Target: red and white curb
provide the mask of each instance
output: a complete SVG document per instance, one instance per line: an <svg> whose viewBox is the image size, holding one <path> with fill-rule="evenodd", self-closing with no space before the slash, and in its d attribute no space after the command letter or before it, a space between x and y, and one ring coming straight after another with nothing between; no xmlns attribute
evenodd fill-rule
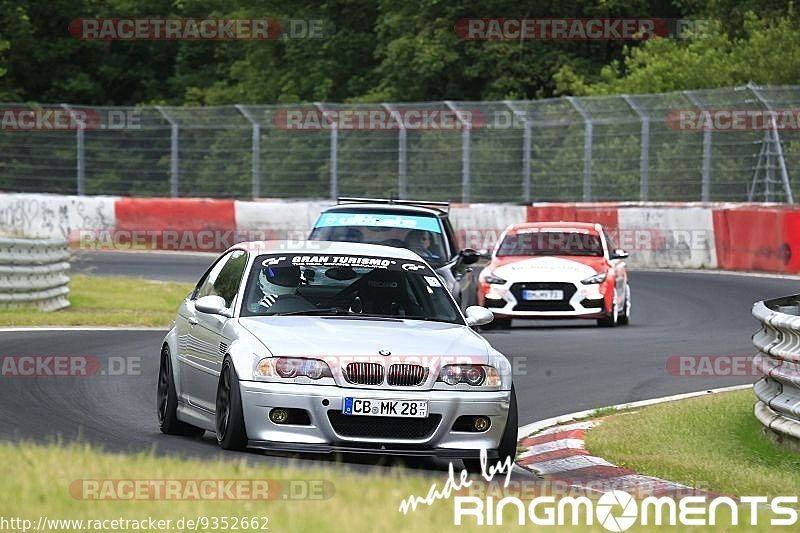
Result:
<svg viewBox="0 0 800 533"><path fill-rule="evenodd" d="M573 492L601 494L613 490L620 490L639 496L672 497L703 493L685 485L649 476L640 475L632 470L614 465L602 458L591 455L584 445L585 432L599 423L594 421L587 421L552 428L521 440L519 445L528 449L517 457L517 464L543 477L545 482L551 482L554 486L567 487Z"/></svg>
<svg viewBox="0 0 800 533"><path fill-rule="evenodd" d="M591 416L592 410L564 416L539 422L520 428L520 435L528 435L518 440L518 446L526 449L517 455L517 464L543 478L544 482L571 493L600 494L614 490L625 491L637 497L682 497L692 495L709 495L706 491L655 477L638 474L633 470L615 465L604 459L591 454L585 447L585 435L587 431L601 423L601 420L573 421ZM616 410L628 409L716 393L749 388L753 385L745 385L679 395L615 406Z"/></svg>

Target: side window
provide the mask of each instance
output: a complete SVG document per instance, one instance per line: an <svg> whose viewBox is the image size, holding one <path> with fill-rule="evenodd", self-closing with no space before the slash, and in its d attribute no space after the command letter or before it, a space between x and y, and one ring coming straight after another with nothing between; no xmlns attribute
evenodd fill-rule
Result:
<svg viewBox="0 0 800 533"><path fill-rule="evenodd" d="M193 299L215 294L213 291L214 285L222 269L223 269L230 258L232 253L230 253L218 260L218 261L199 283Z"/></svg>
<svg viewBox="0 0 800 533"><path fill-rule="evenodd" d="M608 249L608 254L612 254L616 248L617 248L615 243L612 239L610 234L606 231L604 229L604 233L606 242Z"/></svg>
<svg viewBox="0 0 800 533"><path fill-rule="evenodd" d="M239 249L232 252L213 283L212 294L220 296L226 301L226 307L230 308L235 298L240 286L248 258L247 254Z"/></svg>

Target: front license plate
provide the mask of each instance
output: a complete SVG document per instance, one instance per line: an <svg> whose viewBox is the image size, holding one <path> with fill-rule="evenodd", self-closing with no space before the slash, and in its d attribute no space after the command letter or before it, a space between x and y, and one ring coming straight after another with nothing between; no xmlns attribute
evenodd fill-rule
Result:
<svg viewBox="0 0 800 533"><path fill-rule="evenodd" d="M522 295L524 300L563 300L563 290L523 290Z"/></svg>
<svg viewBox="0 0 800 533"><path fill-rule="evenodd" d="M415 401L403 400L363 399L348 397L344 397L343 413L349 415L374 416L408 417L415 418L424 418L428 416L428 402L424 400Z"/></svg>

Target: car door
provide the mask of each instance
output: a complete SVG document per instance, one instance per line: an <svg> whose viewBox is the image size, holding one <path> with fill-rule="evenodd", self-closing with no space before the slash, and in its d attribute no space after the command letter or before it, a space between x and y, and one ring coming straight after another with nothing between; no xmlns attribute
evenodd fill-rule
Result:
<svg viewBox="0 0 800 533"><path fill-rule="evenodd" d="M191 371L192 387L194 394L193 402L204 409L211 411L215 410L218 381L224 357L232 340L225 331L225 324L230 318L222 315L200 312L195 309L196 323L192 329L192 336L195 342L195 352ZM225 300L227 314L232 316L236 303L236 299L248 258L243 250L231 251L215 270L213 278L199 297L210 295L220 296Z"/></svg>
<svg viewBox="0 0 800 533"><path fill-rule="evenodd" d="M198 329L200 313L196 310L194 303L198 298L213 294L213 286L220 272L232 254L228 253L219 258L203 276L189 299L184 302L181 311L184 332L181 336L181 326L178 331L180 348L178 358L181 401L195 405L207 407L201 399L203 395L201 391L208 379L208 367L202 363L208 358L206 354L210 352L210 347L202 344L206 338Z"/></svg>

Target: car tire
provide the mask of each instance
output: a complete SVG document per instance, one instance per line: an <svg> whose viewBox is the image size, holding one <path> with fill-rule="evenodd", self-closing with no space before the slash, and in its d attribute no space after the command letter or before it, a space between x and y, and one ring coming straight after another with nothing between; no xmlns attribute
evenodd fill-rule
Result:
<svg viewBox="0 0 800 533"><path fill-rule="evenodd" d="M513 464L517 453L518 415L517 402L514 387L512 384L508 415L505 427L497 449L498 457L498 461L504 462L506 457L510 456ZM482 469L480 459L471 459L463 459L464 465L468 472L476 474L480 474ZM491 461L487 463L487 468L493 465Z"/></svg>
<svg viewBox="0 0 800 533"><path fill-rule="evenodd" d="M620 314L618 320L618 324L623 325L630 325L631 303L631 298L630 287L626 283L626 296L624 308L624 312Z"/></svg>
<svg viewBox="0 0 800 533"><path fill-rule="evenodd" d="M224 449L241 451L247 447L248 440L244 420L239 379L230 357L226 357L223 363L217 390L215 424L218 444Z"/></svg>
<svg viewBox="0 0 800 533"><path fill-rule="evenodd" d="M616 302L617 298L616 291L615 289L614 295L612 299L612 310L608 315L601 318L597 319L597 326L602 327L613 328L618 324L619 314Z"/></svg>
<svg viewBox="0 0 800 533"><path fill-rule="evenodd" d="M178 403L170 352L168 346L164 344L161 353L157 392L157 412L160 431L166 434L198 437L204 434L205 430L181 421L177 417L177 407Z"/></svg>

